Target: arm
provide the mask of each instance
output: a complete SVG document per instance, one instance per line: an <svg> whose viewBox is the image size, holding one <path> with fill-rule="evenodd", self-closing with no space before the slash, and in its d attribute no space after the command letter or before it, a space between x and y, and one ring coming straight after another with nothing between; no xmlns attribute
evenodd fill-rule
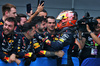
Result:
<svg viewBox="0 0 100 66"><path fill-rule="evenodd" d="M9 63L11 63L15 61L16 55L15 54L11 54L9 58Z"/></svg>
<svg viewBox="0 0 100 66"><path fill-rule="evenodd" d="M48 39L48 38L45 40L42 41L46 43L45 44L49 45L56 50L60 50L64 47L68 45L73 44L75 42L75 38L74 38L73 34L70 33L69 35L67 32L64 32L56 42L55 40L55 42Z"/></svg>
<svg viewBox="0 0 100 66"><path fill-rule="evenodd" d="M64 53L64 51L60 50L55 52L51 51L41 50L40 53L45 55L47 57L54 56L63 57Z"/></svg>
<svg viewBox="0 0 100 66"><path fill-rule="evenodd" d="M31 16L30 17L27 21L27 22L31 22L32 19L36 16L37 16L37 14L43 10L44 6L41 6L45 3L42 3L42 4L38 6L36 12Z"/></svg>
<svg viewBox="0 0 100 66"><path fill-rule="evenodd" d="M88 25L86 25L87 29L87 31L88 31L95 42L100 45L100 38L98 37L92 32L91 31Z"/></svg>
<svg viewBox="0 0 100 66"><path fill-rule="evenodd" d="M39 56L47 56L45 57L56 56L61 57L65 54L64 53L62 50L58 51L55 52L51 51L42 50L42 48L40 44L39 44L35 38L33 39L36 40L32 42L37 42L33 44L33 46L36 52Z"/></svg>
<svg viewBox="0 0 100 66"><path fill-rule="evenodd" d="M83 32L79 31L79 37L77 38L75 38L75 43L78 45L79 49L83 49L83 48L85 44L86 39L83 37L82 38L82 33Z"/></svg>

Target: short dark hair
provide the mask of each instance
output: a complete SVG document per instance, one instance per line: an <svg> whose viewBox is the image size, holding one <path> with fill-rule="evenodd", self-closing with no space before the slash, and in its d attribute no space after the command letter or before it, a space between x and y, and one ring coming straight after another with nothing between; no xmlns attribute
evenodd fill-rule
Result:
<svg viewBox="0 0 100 66"><path fill-rule="evenodd" d="M55 19L56 22L56 20L54 16L47 16L47 20L46 20L48 23L48 18Z"/></svg>
<svg viewBox="0 0 100 66"><path fill-rule="evenodd" d="M19 22L20 24L21 18L22 17L23 17L27 18L28 17L24 14L17 14L16 18L17 22Z"/></svg>
<svg viewBox="0 0 100 66"><path fill-rule="evenodd" d="M94 19L100 19L100 16L99 16Z"/></svg>
<svg viewBox="0 0 100 66"><path fill-rule="evenodd" d="M8 12L12 9L10 8L15 8L16 10L16 6L13 5L9 3L6 4L2 6L2 12L4 16L5 14L5 12L8 11Z"/></svg>
<svg viewBox="0 0 100 66"><path fill-rule="evenodd" d="M33 18L32 21L33 26L34 24L38 24L42 23L42 21L48 22L45 20L47 19L42 16L37 16Z"/></svg>
<svg viewBox="0 0 100 66"><path fill-rule="evenodd" d="M15 18L13 17L9 17L5 19L5 21L14 22L14 26L17 26L17 22Z"/></svg>
<svg viewBox="0 0 100 66"><path fill-rule="evenodd" d="M32 29L32 24L30 23L25 23L22 28L22 32L26 32L31 29Z"/></svg>
<svg viewBox="0 0 100 66"><path fill-rule="evenodd" d="M48 12L44 9L40 12L44 12L46 13Z"/></svg>

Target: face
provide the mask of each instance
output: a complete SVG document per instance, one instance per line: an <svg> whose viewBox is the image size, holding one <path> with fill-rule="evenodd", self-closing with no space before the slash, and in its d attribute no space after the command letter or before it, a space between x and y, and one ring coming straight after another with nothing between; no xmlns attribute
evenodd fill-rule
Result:
<svg viewBox="0 0 100 66"><path fill-rule="evenodd" d="M55 19L48 18L47 21L47 29L51 31L55 30L56 23Z"/></svg>
<svg viewBox="0 0 100 66"><path fill-rule="evenodd" d="M47 17L47 13L43 12L41 12L37 15L39 16L43 16L45 19Z"/></svg>
<svg viewBox="0 0 100 66"><path fill-rule="evenodd" d="M14 17L15 19L16 15L17 17L16 10L15 8L11 8L10 12L8 12L8 17Z"/></svg>
<svg viewBox="0 0 100 66"><path fill-rule="evenodd" d="M100 31L100 19L97 19L98 23L96 29L96 31Z"/></svg>
<svg viewBox="0 0 100 66"><path fill-rule="evenodd" d="M35 26L33 26L31 31L29 31L29 35L32 39L35 33L36 34Z"/></svg>
<svg viewBox="0 0 100 66"><path fill-rule="evenodd" d="M21 17L20 25L23 26L23 24L25 24L27 20L25 17Z"/></svg>
<svg viewBox="0 0 100 66"><path fill-rule="evenodd" d="M45 21L41 21L43 22L38 26L38 30L42 32L45 31L46 26L46 22Z"/></svg>
<svg viewBox="0 0 100 66"><path fill-rule="evenodd" d="M7 35L11 34L14 30L14 22L5 21L3 26L4 34Z"/></svg>

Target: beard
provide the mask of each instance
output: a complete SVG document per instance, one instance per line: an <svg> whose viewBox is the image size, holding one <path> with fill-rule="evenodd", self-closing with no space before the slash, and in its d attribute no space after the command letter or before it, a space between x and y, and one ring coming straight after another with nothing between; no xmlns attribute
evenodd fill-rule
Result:
<svg viewBox="0 0 100 66"><path fill-rule="evenodd" d="M6 35L10 35L15 31L10 31L9 29L3 29L4 34Z"/></svg>
<svg viewBox="0 0 100 66"><path fill-rule="evenodd" d="M39 33L40 32L42 32L46 29L40 28L38 28Z"/></svg>

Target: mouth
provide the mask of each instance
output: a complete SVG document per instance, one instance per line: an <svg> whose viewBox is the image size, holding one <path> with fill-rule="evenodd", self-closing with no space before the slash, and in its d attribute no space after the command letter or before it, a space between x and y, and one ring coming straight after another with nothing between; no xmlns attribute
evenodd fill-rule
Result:
<svg viewBox="0 0 100 66"><path fill-rule="evenodd" d="M4 30L4 33L8 33L10 31L8 30Z"/></svg>

